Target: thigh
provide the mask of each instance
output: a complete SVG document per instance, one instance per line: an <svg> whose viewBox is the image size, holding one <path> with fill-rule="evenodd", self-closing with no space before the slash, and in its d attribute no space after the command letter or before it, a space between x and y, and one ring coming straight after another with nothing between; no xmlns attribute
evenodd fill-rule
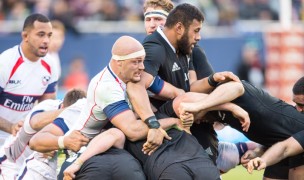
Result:
<svg viewBox="0 0 304 180"><path fill-rule="evenodd" d="M274 165L267 167L264 172L264 177L268 178L269 179L288 179L289 165L289 160L287 159L285 159L280 162Z"/></svg>

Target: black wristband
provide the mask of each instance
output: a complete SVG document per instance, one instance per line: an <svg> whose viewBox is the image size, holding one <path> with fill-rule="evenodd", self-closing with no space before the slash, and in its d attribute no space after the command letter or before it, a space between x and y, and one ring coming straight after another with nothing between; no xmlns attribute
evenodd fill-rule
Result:
<svg viewBox="0 0 304 180"><path fill-rule="evenodd" d="M158 121L155 116L152 116L148 118L144 121L146 123L150 130L151 129L158 129L160 127L160 123Z"/></svg>
<svg viewBox="0 0 304 180"><path fill-rule="evenodd" d="M216 87L218 84L219 83L215 81L213 77L214 73L210 75L209 74L208 81L209 85L213 87Z"/></svg>

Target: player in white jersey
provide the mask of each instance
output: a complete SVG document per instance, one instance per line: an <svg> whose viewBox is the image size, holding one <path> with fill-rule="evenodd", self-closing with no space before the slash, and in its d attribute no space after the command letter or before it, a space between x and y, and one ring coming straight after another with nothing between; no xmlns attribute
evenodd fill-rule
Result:
<svg viewBox="0 0 304 180"><path fill-rule="evenodd" d="M49 99L50 100L45 100L35 106L29 114L25 117L24 125L18 133L15 138L12 134L6 141L7 146L3 146L1 149L0 163L1 175L4 179L13 179L17 174L25 159L33 152L28 146L29 141L32 136L38 131L51 122L62 112L63 108L67 107L76 102L77 100L86 96L85 91L73 89L66 94L63 101L59 100L55 100Z"/></svg>
<svg viewBox="0 0 304 180"><path fill-rule="evenodd" d="M51 158L47 157L41 153L35 152L29 157L28 157L20 171L17 179L56 179L57 159L56 155ZM61 134L67 133L72 126L76 123L81 110L86 103L86 99L82 98L72 105L64 109L54 121L46 127L54 126L54 129L58 129ZM77 139L77 135L80 135L80 145L76 147L80 147L88 143L88 139L84 137L79 133L72 132L68 135L65 138L70 142L72 146L79 143ZM66 142L66 149L75 149L71 147ZM54 152L52 151L46 150L42 152L44 153ZM49 143L48 137L42 140ZM40 131L45 132L45 128ZM57 150L58 148L52 149ZM71 137L73 139L68 139Z"/></svg>
<svg viewBox="0 0 304 180"><path fill-rule="evenodd" d="M0 58L0 137L0 145L2 145L6 137L13 132L13 130L18 121L23 120L28 112L32 109L36 100L41 101L45 99L55 99L56 95L56 86L58 79L58 70L53 61L47 54L51 35L52 37L52 26L48 18L40 14L34 14L27 17L24 23L22 34L22 41L20 45L17 45L1 53Z"/></svg>
<svg viewBox="0 0 304 180"><path fill-rule="evenodd" d="M109 143L109 139L103 140L96 140L97 136L109 121L118 128L124 132L129 139L134 141L145 138L149 129L142 121L138 121L128 101L126 90L126 83L130 81L138 81L140 78L140 74L144 67L143 60L145 53L141 44L133 38L127 36L123 36L117 40L113 46L112 52L113 56L108 66L93 78L90 83L87 96L87 103L80 115L80 122L76 125L75 129L81 131L86 137L93 138L94 147L99 147L98 149L94 148L95 152L89 156L91 156L106 150L105 143ZM104 172L102 177L106 179L110 177L106 176L111 169L118 178L123 178L132 177L136 179L142 179L144 176L138 163L135 159L123 150L115 153L120 155L119 158L112 158L111 163L114 165L110 167L103 163L97 163L94 172L87 173L82 171L80 174L81 178L90 177L97 177ZM41 131L32 139L30 143L32 147L39 151L53 150L52 147L59 149L60 145L60 137L54 138L49 134L47 142L54 142L51 144L44 141L47 136ZM170 139L156 121L151 122L147 122L150 126L154 125L149 132L149 140L156 144L160 144L165 136ZM104 160L112 156L113 149L109 149L105 154L92 157L86 163L89 161L97 162L99 158ZM60 136L59 131L55 132L55 125L49 127L49 131L54 135ZM178 121L172 118L170 123L166 124L164 128L170 127ZM82 168L87 166L81 166L82 162L90 157L83 159L78 159L74 162L79 164ZM123 172L126 167L133 168L128 170L127 174ZM64 147L66 147L67 140L64 136ZM111 139L118 139L119 135L115 137L115 134ZM89 144L88 149L92 149ZM114 169L118 166L122 167ZM59 140L57 145L56 140ZM109 130L102 133L108 132Z"/></svg>

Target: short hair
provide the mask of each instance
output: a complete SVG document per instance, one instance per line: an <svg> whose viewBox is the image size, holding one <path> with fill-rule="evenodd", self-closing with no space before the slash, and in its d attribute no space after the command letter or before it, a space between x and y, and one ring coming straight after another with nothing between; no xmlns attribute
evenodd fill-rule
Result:
<svg viewBox="0 0 304 180"><path fill-rule="evenodd" d="M152 8L156 8L160 7L163 10L169 13L172 10L174 6L173 2L170 0L146 0L144 3L143 8L144 12L146 12L147 8L152 7Z"/></svg>
<svg viewBox="0 0 304 180"><path fill-rule="evenodd" d="M299 79L294 85L292 90L294 95L304 95L304 77L303 77Z"/></svg>
<svg viewBox="0 0 304 180"><path fill-rule="evenodd" d="M86 96L86 92L82 90L78 89L73 89L68 92L66 94L64 98L63 103L64 107L67 107L73 104L79 99L85 98Z"/></svg>
<svg viewBox="0 0 304 180"><path fill-rule="evenodd" d="M64 33L65 33L65 27L63 23L61 21L57 20L52 20L51 22L53 29L58 29Z"/></svg>
<svg viewBox="0 0 304 180"><path fill-rule="evenodd" d="M240 163L240 157L238 149L236 145L236 144L228 142L220 142L218 146L218 150L219 154L216 160L217 168L223 173L225 173L234 168Z"/></svg>
<svg viewBox="0 0 304 180"><path fill-rule="evenodd" d="M169 28L171 28L176 24L179 22L181 22L186 28L187 29L192 23L194 19L195 19L202 22L204 21L204 16L200 10L194 6L186 3L184 3L175 7L169 14L166 21L165 26Z"/></svg>
<svg viewBox="0 0 304 180"><path fill-rule="evenodd" d="M49 18L48 18L45 16L41 14L32 14L30 15L25 19L23 27L23 31L27 29L28 28L32 28L35 21L37 21L41 22L46 23L50 22Z"/></svg>

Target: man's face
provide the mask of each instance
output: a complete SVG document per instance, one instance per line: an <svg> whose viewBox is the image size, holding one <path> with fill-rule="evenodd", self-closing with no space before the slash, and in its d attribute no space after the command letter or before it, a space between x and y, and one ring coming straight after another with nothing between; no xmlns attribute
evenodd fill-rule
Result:
<svg viewBox="0 0 304 180"><path fill-rule="evenodd" d="M53 28L51 42L49 46L49 51L52 52L58 52L61 48L63 44L65 39L65 35L63 31L62 30Z"/></svg>
<svg viewBox="0 0 304 180"><path fill-rule="evenodd" d="M31 53L37 57L43 57L47 54L50 41L52 34L52 26L50 22L46 23L35 21L32 28L25 31L24 41L28 47Z"/></svg>
<svg viewBox="0 0 304 180"><path fill-rule="evenodd" d="M202 27L202 22L196 21L198 20L193 20L192 24L190 25L188 29L186 28L180 40L177 41L177 48L180 53L184 55L186 55L191 54L192 50L193 49L195 44L201 39L200 35L201 25Z"/></svg>
<svg viewBox="0 0 304 180"><path fill-rule="evenodd" d="M120 77L125 83L130 82L136 82L140 81L141 74L144 69L144 56L143 56L141 57L140 57L128 60L125 60L120 63L122 63L120 71Z"/></svg>
<svg viewBox="0 0 304 180"><path fill-rule="evenodd" d="M296 109L300 112L304 113L304 95L293 95L293 100L296 104Z"/></svg>
<svg viewBox="0 0 304 180"><path fill-rule="evenodd" d="M145 17L144 23L145 25L145 30L148 35L153 33L157 28L159 26L164 26L164 25L166 22L166 18L161 16L148 16L150 17ZM157 10L151 7L150 7L148 8L147 9L145 13L150 12L154 10Z"/></svg>

